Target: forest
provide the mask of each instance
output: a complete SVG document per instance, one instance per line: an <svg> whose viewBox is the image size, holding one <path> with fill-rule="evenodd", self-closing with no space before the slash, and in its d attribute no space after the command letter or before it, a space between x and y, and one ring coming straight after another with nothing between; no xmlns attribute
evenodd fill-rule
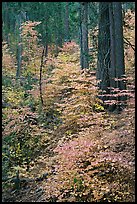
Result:
<svg viewBox="0 0 137 204"><path fill-rule="evenodd" d="M2 2L2 202L135 202L135 2Z"/></svg>

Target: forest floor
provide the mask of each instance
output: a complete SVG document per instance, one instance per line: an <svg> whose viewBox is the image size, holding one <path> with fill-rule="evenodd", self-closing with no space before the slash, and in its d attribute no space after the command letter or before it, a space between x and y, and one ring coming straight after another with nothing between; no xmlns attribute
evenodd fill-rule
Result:
<svg viewBox="0 0 137 204"><path fill-rule="evenodd" d="M121 113L115 112L109 112L103 108L101 101L97 97L97 83L94 71L81 71L79 63L79 49L77 45L72 43L61 51L55 60L49 58L45 65L48 69L48 76L43 81L43 93L44 105L41 111L49 115L43 116L41 124L31 124L31 128L35 130L36 126L39 125L42 136L42 143L41 147L38 151L38 155L31 163L29 171L20 170L20 188L18 191L13 187L3 191L3 202L94 202L135 202L135 99L133 90L132 97L127 100L127 107ZM135 85L134 78L134 67L127 69L126 74L130 78L127 85L128 89ZM30 92L37 99L37 87Z"/></svg>
<svg viewBox="0 0 137 204"><path fill-rule="evenodd" d="M120 114L106 112L98 102L95 96L97 88L94 72L80 71L75 50L71 50L72 54L68 56L68 52L61 52L56 60L57 65L53 64L58 68L52 70L52 75L49 80L50 82L46 84L45 89L47 101L51 100L60 114L61 121L64 121L56 126L53 121L48 128L43 130L48 135L41 151L40 155L33 164L27 174L27 178L31 178L33 180L22 182L20 191L14 190L4 193L3 200L13 202L34 202L38 201L41 202L48 201L46 202L59 201L63 202L84 201L134 201L134 197L135 149L135 137L134 98L129 99L127 107ZM38 180L34 179L39 176ZM51 90L53 92L50 97Z"/></svg>

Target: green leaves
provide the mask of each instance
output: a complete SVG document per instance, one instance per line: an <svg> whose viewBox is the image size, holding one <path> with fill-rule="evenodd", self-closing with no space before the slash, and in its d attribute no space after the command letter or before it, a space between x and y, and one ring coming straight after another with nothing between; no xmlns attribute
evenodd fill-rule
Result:
<svg viewBox="0 0 137 204"><path fill-rule="evenodd" d="M77 181L77 178L74 178L74 183L77 183L78 179Z"/></svg>

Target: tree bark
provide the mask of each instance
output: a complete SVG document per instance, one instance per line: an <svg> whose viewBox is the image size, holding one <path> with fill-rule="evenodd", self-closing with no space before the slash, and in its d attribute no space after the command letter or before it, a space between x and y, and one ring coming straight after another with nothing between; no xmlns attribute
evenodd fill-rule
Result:
<svg viewBox="0 0 137 204"><path fill-rule="evenodd" d="M115 51L116 65L115 63L116 71L116 78L120 79L124 78L125 74L125 70L124 53L124 45L123 32L122 15L122 7L121 2L113 2L114 17L115 27ZM121 90L126 90L126 85L124 81L125 80L121 80L117 82L117 88L119 88ZM119 96L118 98L118 102L119 100L120 104L126 105L124 101L124 104L123 103L124 100L125 102L126 101L127 97L125 96ZM121 105L118 105L118 107L119 109Z"/></svg>
<svg viewBox="0 0 137 204"><path fill-rule="evenodd" d="M21 70L22 56L22 46L21 41L22 43L21 30L21 25L22 21L21 16L21 12L17 17L17 22L18 30L17 28L19 35L18 33L18 38L17 53L17 65L16 78L19 78L20 76Z"/></svg>
<svg viewBox="0 0 137 204"><path fill-rule="evenodd" d="M88 57L89 59L88 53L89 55L88 40L88 2L84 2L80 3L80 44L81 50L80 48L81 52L80 54L81 62L81 69L84 69L89 68L89 62Z"/></svg>
<svg viewBox="0 0 137 204"><path fill-rule="evenodd" d="M83 49L82 36L82 15L81 6L81 2L79 5L79 21L80 25L79 28L80 32L79 32L80 46L80 62L81 68L82 70L84 66L83 65Z"/></svg>
<svg viewBox="0 0 137 204"><path fill-rule="evenodd" d="M17 53L17 67L16 76L17 80L19 78L21 73L22 57L22 48L23 50L22 45L22 38L21 34L22 34L21 24L25 21L27 17L26 16L26 12L21 11L18 15L17 18L17 28L18 38Z"/></svg>
<svg viewBox="0 0 137 204"><path fill-rule="evenodd" d="M43 107L43 101L42 88L42 72L43 64L43 60L45 53L45 47L44 47L42 53L41 60L40 71L40 75L39 86L40 96L41 104Z"/></svg>
<svg viewBox="0 0 137 204"><path fill-rule="evenodd" d="M57 18L56 16L57 20L57 43L59 47L62 47L63 37L62 30L61 26L62 28L62 8L60 2L57 4Z"/></svg>
<svg viewBox="0 0 137 204"><path fill-rule="evenodd" d="M104 94L101 99L106 100L113 100L111 99L117 100L116 104L119 104L120 101L123 101L127 98L124 96L120 96L116 97L111 93L120 93L120 91L118 92L113 88L118 88L125 91L126 87L125 83L121 80L116 80L116 78L121 79L125 73L124 56L123 35L122 14L122 10L121 3L119 2L100 2L99 5L99 25L98 46L98 53L97 74L97 79L101 80L100 81L99 84L99 88L106 91L106 94L109 94L109 96ZM113 105L109 107L120 107L115 105Z"/></svg>
<svg viewBox="0 0 137 204"><path fill-rule="evenodd" d="M122 78L123 75L125 75L125 71L124 54L124 50L123 33L122 16L122 9L121 2L113 2L114 17L115 29L115 56L116 60L115 64L116 68L116 77L118 78ZM119 81L118 86L118 88L122 90L126 88L125 85L123 81Z"/></svg>
<svg viewBox="0 0 137 204"><path fill-rule="evenodd" d="M69 24L69 2L65 2L65 41L68 42L70 41L70 37Z"/></svg>
<svg viewBox="0 0 137 204"><path fill-rule="evenodd" d="M106 91L106 93L109 93L109 91L108 87L110 87L110 78L109 74L110 64L110 38L109 21L109 3L107 2L100 2L99 5L99 26L98 43L98 54L97 71L97 79L100 80L99 84L99 88Z"/></svg>
<svg viewBox="0 0 137 204"><path fill-rule="evenodd" d="M44 41L45 49L45 57L49 56L48 55L48 51L49 37L48 30L49 18L48 20L49 14L48 6L49 5L45 4L45 11L46 9L45 18L45 37Z"/></svg>
<svg viewBox="0 0 137 204"><path fill-rule="evenodd" d="M116 87L116 84L114 78L116 78L116 69L115 65L116 63L116 59L115 52L116 54L115 48L116 50L115 45L115 31L114 16L113 7L112 3L109 3L109 13L110 29L110 40L111 38L110 43L110 67L109 72L111 81L110 79L110 86L112 87Z"/></svg>
<svg viewBox="0 0 137 204"><path fill-rule="evenodd" d="M61 2L57 2L56 9L56 13L54 14L56 14L54 18L55 18L54 26L55 28L54 27L55 37L55 57L57 57L59 52L59 47L62 47L63 38L62 29L62 11L60 3Z"/></svg>
<svg viewBox="0 0 137 204"><path fill-rule="evenodd" d="M46 20L46 26L45 27L46 31L45 44L45 57L49 56L48 55L48 22Z"/></svg>
<svg viewBox="0 0 137 204"><path fill-rule="evenodd" d="M4 37L5 37L8 44L9 44L9 37L8 36L10 28L10 22L9 15L9 11L8 2L3 2L3 3L5 7L4 19L3 17L4 21L3 22L5 25L6 29Z"/></svg>

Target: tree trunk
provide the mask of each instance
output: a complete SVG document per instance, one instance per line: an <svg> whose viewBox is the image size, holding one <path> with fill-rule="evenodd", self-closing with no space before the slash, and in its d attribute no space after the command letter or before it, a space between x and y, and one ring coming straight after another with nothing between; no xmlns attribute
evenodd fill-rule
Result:
<svg viewBox="0 0 137 204"><path fill-rule="evenodd" d="M111 3L109 3L109 13L110 29L110 40L111 38L110 43L110 67L109 72L111 81L110 79L110 86L112 87L116 87L116 84L114 78L116 78L116 57L115 52L116 54L115 47L115 30L114 17L113 8L113 4Z"/></svg>
<svg viewBox="0 0 137 204"><path fill-rule="evenodd" d="M60 2L57 2L56 12L55 15L56 13L55 20L55 29L54 27L55 33L55 57L57 57L59 52L59 47L62 47L62 41L63 37L62 30L62 11L61 7Z"/></svg>
<svg viewBox="0 0 137 204"><path fill-rule="evenodd" d="M122 16L122 9L121 2L113 2L114 17L115 29L115 56L116 60L115 64L116 68L116 77L118 78L122 78L123 75L125 75L125 71L124 54L124 48L123 37L123 33ZM126 87L123 81L119 81L118 86L118 88L122 90L126 88Z"/></svg>
<svg viewBox="0 0 137 204"><path fill-rule="evenodd" d="M89 56L88 57L89 52L88 45L88 2L84 2L80 3L80 43L81 51L80 55L81 61L81 69L84 69L89 68L89 64L88 60Z"/></svg>
<svg viewBox="0 0 137 204"><path fill-rule="evenodd" d="M43 65L43 61L45 54L44 55L45 49L45 48L44 46L42 53L41 59L40 72L39 86L40 96L41 104L43 107L43 101L42 88L42 73Z"/></svg>
<svg viewBox="0 0 137 204"><path fill-rule="evenodd" d="M123 32L122 15L122 7L121 2L113 2L114 17L115 27L115 48L116 64L115 63L116 71L116 78L120 79L124 77L125 75L125 70L124 53L124 49ZM118 100L120 104L118 104L118 108L120 108L122 104L123 105L125 106L125 104L127 97L125 96L120 96L119 95ZM121 80L117 82L117 88L121 89L119 90L124 90L126 89L126 85L124 81L122 80ZM125 101L124 103L122 102Z"/></svg>
<svg viewBox="0 0 137 204"><path fill-rule="evenodd" d="M59 47L62 47L63 38L62 27L62 8L60 2L59 2L57 6L57 42Z"/></svg>
<svg viewBox="0 0 137 204"><path fill-rule="evenodd" d="M83 49L82 36L82 15L81 11L82 13L81 8L81 4L80 2L79 11L79 21L80 25L79 28L80 32L79 32L80 46L80 62L81 68L82 70L84 66L83 65Z"/></svg>
<svg viewBox="0 0 137 204"><path fill-rule="evenodd" d="M110 64L110 38L109 21L109 3L107 2L100 2L99 5L99 26L98 43L98 54L97 71L97 79L100 80L99 84L99 88L106 91L106 93L109 93L109 91L108 87L110 87L110 78L109 74Z"/></svg>
<svg viewBox="0 0 137 204"><path fill-rule="evenodd" d="M121 93L116 91L114 92L113 89L118 87L121 91L126 89L124 82L120 80L116 81L115 78L121 79L124 74L125 74L124 57L123 35L122 18L122 10L121 3L119 2L100 2L99 5L99 25L98 46L98 54L97 75L97 79L101 80L100 81L99 84L99 88L106 91L106 94L112 94L108 96L107 97L104 93L101 99L106 100L113 100L111 99L117 100L116 104L118 104L118 106L114 105L110 106L114 111L114 108L119 107L119 102L119 101L123 100L122 101L126 99L126 97L125 96L121 96L115 97L112 93Z"/></svg>
<svg viewBox="0 0 137 204"><path fill-rule="evenodd" d="M17 53L17 65L16 78L19 78L20 76L21 70L22 56L22 47L21 40L22 42L21 33L21 24L22 22L21 15L20 13L17 17L17 22L18 30L17 28L18 32L18 38Z"/></svg>
<svg viewBox="0 0 137 204"><path fill-rule="evenodd" d="M17 44L18 42L17 49L17 65L16 78L19 78L21 73L22 57L22 35L21 37L22 33L21 25L25 20L26 22L27 15L25 14L27 13L22 11L18 14L17 19L17 30L18 40Z"/></svg>
<svg viewBox="0 0 137 204"><path fill-rule="evenodd" d="M69 2L65 2L65 41L68 42L70 41L70 37L69 24Z"/></svg>
<svg viewBox="0 0 137 204"><path fill-rule="evenodd" d="M48 55L48 23L46 19L46 26L45 27L46 31L45 44L45 57L49 56Z"/></svg>
<svg viewBox="0 0 137 204"><path fill-rule="evenodd" d="M3 3L5 7L5 14L4 12L5 15L3 19L4 20L6 21L3 21L5 25L5 29L6 28L4 35L5 34L4 36L6 41L7 41L8 45L9 43L9 39L8 35L10 30L10 25L9 12L8 2L3 2Z"/></svg>

